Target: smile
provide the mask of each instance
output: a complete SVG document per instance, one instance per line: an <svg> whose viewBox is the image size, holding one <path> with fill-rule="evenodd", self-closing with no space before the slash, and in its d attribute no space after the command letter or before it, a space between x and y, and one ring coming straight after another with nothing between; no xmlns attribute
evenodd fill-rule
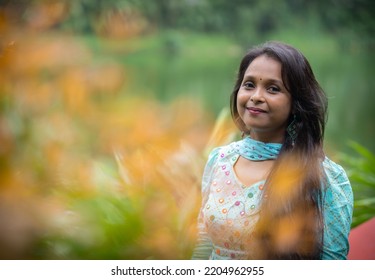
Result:
<svg viewBox="0 0 375 280"><path fill-rule="evenodd" d="M249 113L254 115L258 115L262 113L266 113L266 111L259 108L253 107L246 107L246 109Z"/></svg>

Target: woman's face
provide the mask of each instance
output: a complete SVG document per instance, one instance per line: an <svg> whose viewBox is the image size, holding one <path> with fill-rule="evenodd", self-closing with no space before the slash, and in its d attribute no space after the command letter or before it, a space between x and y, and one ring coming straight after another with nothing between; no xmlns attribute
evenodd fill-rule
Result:
<svg viewBox="0 0 375 280"><path fill-rule="evenodd" d="M282 80L281 71L282 66L280 62L275 59L265 55L261 55L253 60L248 67L245 73L244 77L237 95L237 109L240 117L245 124L246 128L250 130L250 134L253 139L265 142L276 142L283 143L285 135L285 130L288 124L288 120L291 113L292 102L291 95L285 87Z"/></svg>

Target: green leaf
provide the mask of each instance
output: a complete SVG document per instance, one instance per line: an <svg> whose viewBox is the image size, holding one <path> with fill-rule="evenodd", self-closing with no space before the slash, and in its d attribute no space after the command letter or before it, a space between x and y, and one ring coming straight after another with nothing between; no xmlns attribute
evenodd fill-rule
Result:
<svg viewBox="0 0 375 280"><path fill-rule="evenodd" d="M370 219L375 216L375 155L370 151L357 142L350 141L348 145L356 152L357 156L353 156L346 154L341 154L340 157L346 167L347 173L352 186L354 197L354 206L352 228Z"/></svg>

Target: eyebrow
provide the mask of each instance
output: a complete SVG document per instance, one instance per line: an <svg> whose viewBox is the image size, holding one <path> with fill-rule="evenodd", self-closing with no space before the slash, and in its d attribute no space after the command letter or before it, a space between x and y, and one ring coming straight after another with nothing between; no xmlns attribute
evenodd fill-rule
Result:
<svg viewBox="0 0 375 280"><path fill-rule="evenodd" d="M285 86L282 80L274 79L266 79L268 78L264 79L262 77L262 80L264 80L270 83L273 83L281 85L285 87ZM259 79L259 78L249 75L245 75L243 79L244 80L254 80Z"/></svg>

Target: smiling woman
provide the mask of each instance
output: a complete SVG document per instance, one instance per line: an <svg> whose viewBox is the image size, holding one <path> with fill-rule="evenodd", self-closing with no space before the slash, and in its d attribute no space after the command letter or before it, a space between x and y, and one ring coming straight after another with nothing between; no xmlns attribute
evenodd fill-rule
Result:
<svg viewBox="0 0 375 280"><path fill-rule="evenodd" d="M265 142L282 142L284 138L286 128L291 111L291 95L285 87L282 80L281 73L281 64L276 60L265 55L261 55L253 60L247 69L244 76L243 81L237 95L237 105L239 116L249 132L251 128L251 135L253 139Z"/></svg>
<svg viewBox="0 0 375 280"><path fill-rule="evenodd" d="M326 96L316 80L309 63L299 51L288 45L277 42L270 42L252 49L242 59L234 88L230 99L233 120L242 132L243 139L213 150L209 156L203 175L202 186L202 205L198 220L199 237L192 259L346 259L348 252L348 237L352 218L353 198L351 186L344 169L326 157L323 150L323 140L326 117L327 101Z"/></svg>

